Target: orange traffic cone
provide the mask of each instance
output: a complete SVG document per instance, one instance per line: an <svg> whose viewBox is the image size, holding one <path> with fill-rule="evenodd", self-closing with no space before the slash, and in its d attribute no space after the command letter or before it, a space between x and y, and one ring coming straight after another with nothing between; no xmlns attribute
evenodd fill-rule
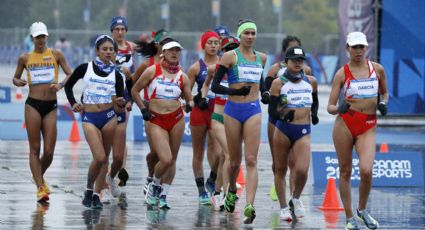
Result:
<svg viewBox="0 0 425 230"><path fill-rule="evenodd" d="M387 143L383 142L382 144L381 142L380 148L380 152L383 153L388 153L389 151L389 149Z"/></svg>
<svg viewBox="0 0 425 230"><path fill-rule="evenodd" d="M71 132L69 137L69 141L74 142L79 142L80 140L80 136L78 128L78 124L76 120L74 120L72 125Z"/></svg>
<svg viewBox="0 0 425 230"><path fill-rule="evenodd" d="M15 99L18 100L22 100L23 97L22 90L19 86L16 90L15 95Z"/></svg>
<svg viewBox="0 0 425 230"><path fill-rule="evenodd" d="M243 171L242 164L240 167L239 173L237 179L237 181L236 182L241 185L245 185L246 184L245 181Z"/></svg>
<svg viewBox="0 0 425 230"><path fill-rule="evenodd" d="M336 189L335 179L333 178L329 178L328 181L326 189L325 197L323 201L322 206L318 208L320 209L323 210L344 210L339 204L338 195Z"/></svg>

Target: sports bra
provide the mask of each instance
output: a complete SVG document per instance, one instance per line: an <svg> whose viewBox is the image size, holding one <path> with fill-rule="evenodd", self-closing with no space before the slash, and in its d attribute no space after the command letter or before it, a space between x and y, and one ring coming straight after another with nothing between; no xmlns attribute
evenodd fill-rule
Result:
<svg viewBox="0 0 425 230"><path fill-rule="evenodd" d="M281 75L279 78L282 81L283 85L280 90L280 96L283 103L285 101L284 108L310 108L313 102L312 95L313 90L310 82L306 75L304 78L299 81L295 83L288 80L288 79Z"/></svg>
<svg viewBox="0 0 425 230"><path fill-rule="evenodd" d="M160 63L155 64L156 71L155 69L155 74L148 84L148 96L150 100L153 99L179 100L183 90L183 78L182 74L183 74L182 70L179 71L173 79L169 79L163 76Z"/></svg>
<svg viewBox="0 0 425 230"><path fill-rule="evenodd" d="M238 48L232 50L236 56L236 63L233 67L229 69L227 73L228 83L231 84L246 82L249 83L255 83L259 84L261 79L263 70L262 61L260 55L254 51L256 57L255 61L250 61L245 58Z"/></svg>

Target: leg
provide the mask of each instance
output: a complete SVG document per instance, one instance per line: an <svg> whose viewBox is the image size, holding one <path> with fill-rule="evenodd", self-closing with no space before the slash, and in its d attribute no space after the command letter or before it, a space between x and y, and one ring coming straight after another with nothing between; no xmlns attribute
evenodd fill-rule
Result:
<svg viewBox="0 0 425 230"><path fill-rule="evenodd" d="M290 155L292 154L294 165L290 173L291 175L295 174L294 183L293 198L299 199L307 180L310 161L310 144L311 140L310 139L310 135L306 135L296 141L293 145Z"/></svg>
<svg viewBox="0 0 425 230"><path fill-rule="evenodd" d="M236 182L242 158L242 126L239 121L225 114L224 117L224 124L227 142L228 146L229 160L229 191L235 191L237 190L236 186Z"/></svg>
<svg viewBox="0 0 425 230"><path fill-rule="evenodd" d="M212 120L211 125L212 123L212 135L218 142L219 143L222 150L220 160L221 162L222 160L221 164L217 170L218 174L220 174L221 175L217 175L218 179L221 176L221 182L223 189L224 192L227 192L228 188L229 179L228 178L229 159L226 136L225 135L224 125L218 121ZM220 188L216 181L216 186L215 188L218 192Z"/></svg>
<svg viewBox="0 0 425 230"><path fill-rule="evenodd" d="M349 131L341 117L337 116L334 126L333 131L333 140L336 151L338 158L340 172L339 185L340 196L345 210L346 218L351 218L353 215L351 207L351 183L352 161L352 153L353 145L354 141Z"/></svg>
<svg viewBox="0 0 425 230"><path fill-rule="evenodd" d="M376 139L375 128L372 128L363 134L358 136L356 141L355 146L356 151L359 156L360 164L360 179L361 177L359 188L359 202L358 209L363 211L366 207L367 202L371 188L372 184L372 172L373 164L375 156L375 149Z"/></svg>
<svg viewBox="0 0 425 230"><path fill-rule="evenodd" d="M192 137L193 155L192 165L193 171L195 178L196 184L198 188L199 195L204 192L205 192L204 181L203 165L204 153L204 148L206 136L207 128L206 126L190 126L191 130Z"/></svg>
<svg viewBox="0 0 425 230"><path fill-rule="evenodd" d="M261 114L256 114L248 119L243 125L243 135L245 155L246 175L246 189L247 193L246 200L247 204L253 205L255 198L258 182L257 160L260 141L261 119Z"/></svg>
<svg viewBox="0 0 425 230"><path fill-rule="evenodd" d="M288 156L290 152L291 143L290 142L286 135L282 133L279 129L275 129L273 140L273 151L274 157L273 157L275 168L274 176L274 180L276 191L280 204L280 208L284 208L287 206L286 197L286 181L285 179L288 167L287 168L288 160Z"/></svg>
<svg viewBox="0 0 425 230"><path fill-rule="evenodd" d="M40 132L42 125L42 120L40 115L31 105L25 104L25 120L27 127L27 133L29 144L29 151L30 149L29 158L29 163L32 174L37 187L38 188L42 186L42 167L40 159L41 137Z"/></svg>
<svg viewBox="0 0 425 230"><path fill-rule="evenodd" d="M294 192L296 180L295 160L295 154L293 149L291 149L289 155L288 163L289 173L289 182L290 194L292 195Z"/></svg>
<svg viewBox="0 0 425 230"><path fill-rule="evenodd" d="M44 143L43 150L44 153L41 159L42 173L43 176L47 169L51 164L53 159L53 156L57 137L57 110L55 109L49 113L44 117L42 123L44 124L42 125L43 143Z"/></svg>
<svg viewBox="0 0 425 230"><path fill-rule="evenodd" d="M184 132L185 124L184 119L181 119L173 128L170 133L170 148L172 155L172 164L171 168L168 169L163 178L163 183L171 185L175 175L176 171L176 162L179 150L182 140Z"/></svg>
<svg viewBox="0 0 425 230"><path fill-rule="evenodd" d="M269 145L271 153L272 159L272 169L274 175L274 161L273 157L274 159L273 148L273 137L275 129L275 125L270 122L268 122L267 130L268 132L268 137Z"/></svg>
<svg viewBox="0 0 425 230"><path fill-rule="evenodd" d="M114 178L118 172L123 166L124 159L126 147L126 123L121 123L119 124L118 124L115 130L113 139L112 156L113 159L110 170L110 174L111 178Z"/></svg>

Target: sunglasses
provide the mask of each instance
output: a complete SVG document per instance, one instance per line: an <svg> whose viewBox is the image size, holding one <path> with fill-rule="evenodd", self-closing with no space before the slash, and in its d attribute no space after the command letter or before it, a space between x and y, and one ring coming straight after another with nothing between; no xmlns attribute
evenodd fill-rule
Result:
<svg viewBox="0 0 425 230"><path fill-rule="evenodd" d="M364 49L365 47L365 45L354 45L356 46L351 46L352 49Z"/></svg>

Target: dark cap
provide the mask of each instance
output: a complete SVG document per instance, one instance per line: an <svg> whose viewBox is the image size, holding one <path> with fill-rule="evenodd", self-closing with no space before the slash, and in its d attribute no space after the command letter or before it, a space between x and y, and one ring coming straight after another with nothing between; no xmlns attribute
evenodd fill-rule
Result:
<svg viewBox="0 0 425 230"><path fill-rule="evenodd" d="M302 47L298 46L296 46L287 49L285 55L285 59L301 59L306 60L306 56L304 51Z"/></svg>

